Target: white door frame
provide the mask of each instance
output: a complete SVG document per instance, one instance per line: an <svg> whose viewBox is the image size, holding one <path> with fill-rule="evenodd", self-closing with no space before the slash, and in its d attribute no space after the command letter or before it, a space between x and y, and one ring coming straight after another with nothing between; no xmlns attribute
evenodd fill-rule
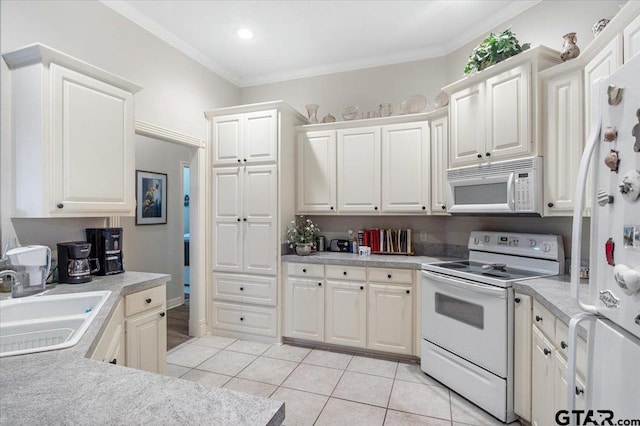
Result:
<svg viewBox="0 0 640 426"><path fill-rule="evenodd" d="M190 224L190 281L189 336L200 337L206 334L206 249L206 197L208 186L207 180L206 165L207 150L204 140L170 130L148 123L135 120L135 133L141 135L184 146L190 147L192 156L189 162L190 168L190 210L189 214Z"/></svg>

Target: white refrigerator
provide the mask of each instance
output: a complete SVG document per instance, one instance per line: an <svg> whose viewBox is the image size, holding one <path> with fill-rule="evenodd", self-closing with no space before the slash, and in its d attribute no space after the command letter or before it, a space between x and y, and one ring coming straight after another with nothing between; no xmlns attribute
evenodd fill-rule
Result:
<svg viewBox="0 0 640 426"><path fill-rule="evenodd" d="M583 311L572 318L570 325L568 384L569 411L564 418L571 419L570 424L615 424L619 421L640 419L640 54L608 77L594 84L594 102L592 106L593 124L582 159L576 189L577 195L573 223L571 295L574 303ZM591 304L579 303L579 278L582 220L588 171L593 177L593 199L590 242L590 274L589 289ZM588 352L588 373L585 398L586 411L575 411L575 382L576 329L580 321L590 325Z"/></svg>

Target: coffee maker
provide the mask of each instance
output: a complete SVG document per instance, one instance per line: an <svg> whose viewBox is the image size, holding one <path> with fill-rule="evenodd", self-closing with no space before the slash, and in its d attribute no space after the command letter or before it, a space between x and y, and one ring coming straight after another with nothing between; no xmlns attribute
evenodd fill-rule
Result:
<svg viewBox="0 0 640 426"><path fill-rule="evenodd" d="M71 284L84 283L91 281L90 273L96 273L100 268L99 263L93 271L90 267L89 257L91 248L91 243L80 241L75 242L66 242L57 244L58 256L58 282Z"/></svg>
<svg viewBox="0 0 640 426"><path fill-rule="evenodd" d="M122 228L86 228L86 233L87 241L91 243L91 252L89 256L91 260L96 259L101 266L96 275L110 275L124 272L123 258L122 254L123 232Z"/></svg>

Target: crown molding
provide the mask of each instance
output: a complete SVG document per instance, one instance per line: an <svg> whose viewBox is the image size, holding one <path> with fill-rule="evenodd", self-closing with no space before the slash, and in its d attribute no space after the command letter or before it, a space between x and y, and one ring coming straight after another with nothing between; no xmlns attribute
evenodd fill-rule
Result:
<svg viewBox="0 0 640 426"><path fill-rule="evenodd" d="M204 140L182 133L173 131L168 129L139 120L135 120L135 133L139 135L145 136L181 145L199 148L204 148L205 144Z"/></svg>

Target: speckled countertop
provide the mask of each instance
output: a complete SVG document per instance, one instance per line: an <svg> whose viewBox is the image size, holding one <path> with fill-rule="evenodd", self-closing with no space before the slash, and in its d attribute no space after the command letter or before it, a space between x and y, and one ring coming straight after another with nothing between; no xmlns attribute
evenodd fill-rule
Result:
<svg viewBox="0 0 640 426"><path fill-rule="evenodd" d="M349 253L327 252L319 252L308 256L288 255L282 256L282 262L327 264L359 266L382 267L402 269L420 269L423 263L431 263L456 259L441 257L410 256L390 255L373 255L365 257ZM570 275L562 275L553 277L525 280L514 283L514 289L518 292L532 296L562 321L567 324L572 316L580 311L572 303L570 297ZM582 302L588 302L589 298L587 281L582 279L581 298ZM579 336L586 337L586 330L580 326L579 331Z"/></svg>
<svg viewBox="0 0 640 426"><path fill-rule="evenodd" d="M132 272L106 277L96 277L91 283L72 285L64 284L55 286L46 294L59 294L103 290L111 290L112 294L77 345L67 349L0 358L0 424L22 425L42 424L53 425L100 424L205 424L246 425L280 425L284 419L284 403L228 390L208 387L189 381L96 361L85 358L93 351L119 297L163 284L167 281L169 275Z"/></svg>

